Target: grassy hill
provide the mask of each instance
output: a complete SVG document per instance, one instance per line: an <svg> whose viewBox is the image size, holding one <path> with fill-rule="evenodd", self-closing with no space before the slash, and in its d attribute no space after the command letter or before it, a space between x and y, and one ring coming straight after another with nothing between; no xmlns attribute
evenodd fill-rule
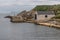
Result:
<svg viewBox="0 0 60 40"><path fill-rule="evenodd" d="M59 10L60 12L60 5L38 5L32 10L41 11L53 11L58 13Z"/></svg>
<svg viewBox="0 0 60 40"><path fill-rule="evenodd" d="M54 11L56 16L57 18L57 15L60 19L60 5L38 5L32 10L39 11Z"/></svg>

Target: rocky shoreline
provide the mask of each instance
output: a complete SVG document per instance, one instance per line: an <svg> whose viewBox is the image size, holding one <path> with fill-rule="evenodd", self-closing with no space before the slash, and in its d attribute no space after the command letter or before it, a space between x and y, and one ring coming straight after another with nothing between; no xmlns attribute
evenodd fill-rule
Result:
<svg viewBox="0 0 60 40"><path fill-rule="evenodd" d="M51 27L60 28L60 22L56 22L59 21L60 21L60 20L55 21L57 20L56 19L52 19L47 21L43 20L44 21L38 21L34 19L35 17L35 12L36 11L32 10L30 11L26 12L28 11L23 11L15 16L7 16L4 18L9 18L10 20L10 22L15 23L24 23L22 22L27 23L33 23L37 25L41 25ZM51 22L51 20L52 20L52 21Z"/></svg>
<svg viewBox="0 0 60 40"><path fill-rule="evenodd" d="M25 20L20 18L19 20L18 16L16 20L16 17L12 16L7 16L4 18L10 18L10 22L15 23L24 23L22 22L27 23L33 23L37 25L48 26L49 27L60 28L60 23L59 23L55 21L42 21L30 20L32 19L28 20ZM13 18L13 19L12 20L12 18Z"/></svg>
<svg viewBox="0 0 60 40"><path fill-rule="evenodd" d="M59 28L60 30L60 24L56 23L58 22L54 23L51 21L49 22L37 22L34 24L45 26L56 28Z"/></svg>

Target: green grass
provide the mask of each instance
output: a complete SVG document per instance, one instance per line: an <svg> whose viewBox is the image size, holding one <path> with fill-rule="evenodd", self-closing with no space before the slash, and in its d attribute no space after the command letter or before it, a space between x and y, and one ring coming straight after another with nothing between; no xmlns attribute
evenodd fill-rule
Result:
<svg viewBox="0 0 60 40"><path fill-rule="evenodd" d="M60 19L60 14L59 14L54 17L52 18L59 19Z"/></svg>

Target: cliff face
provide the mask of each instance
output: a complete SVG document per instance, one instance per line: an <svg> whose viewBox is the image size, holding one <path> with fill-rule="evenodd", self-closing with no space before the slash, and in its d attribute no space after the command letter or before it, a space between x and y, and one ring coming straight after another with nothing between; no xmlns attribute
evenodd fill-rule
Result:
<svg viewBox="0 0 60 40"><path fill-rule="evenodd" d="M27 21L34 20L34 12L36 12L32 10L30 11L23 11L19 14L16 16L20 16L24 19L23 20Z"/></svg>
<svg viewBox="0 0 60 40"><path fill-rule="evenodd" d="M12 16L12 19L10 20L15 21L23 21L23 18L20 16Z"/></svg>
<svg viewBox="0 0 60 40"><path fill-rule="evenodd" d="M34 11L30 10L32 11L24 11L20 13L15 16L8 16L5 18L10 18L11 20L9 21L14 22L25 22L30 21L30 22L34 21Z"/></svg>

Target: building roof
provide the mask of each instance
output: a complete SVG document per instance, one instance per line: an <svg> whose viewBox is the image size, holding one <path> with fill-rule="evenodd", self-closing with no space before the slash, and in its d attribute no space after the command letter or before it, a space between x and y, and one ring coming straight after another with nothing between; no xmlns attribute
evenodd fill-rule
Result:
<svg viewBox="0 0 60 40"><path fill-rule="evenodd" d="M38 15L54 15L56 14L52 11L37 11Z"/></svg>

